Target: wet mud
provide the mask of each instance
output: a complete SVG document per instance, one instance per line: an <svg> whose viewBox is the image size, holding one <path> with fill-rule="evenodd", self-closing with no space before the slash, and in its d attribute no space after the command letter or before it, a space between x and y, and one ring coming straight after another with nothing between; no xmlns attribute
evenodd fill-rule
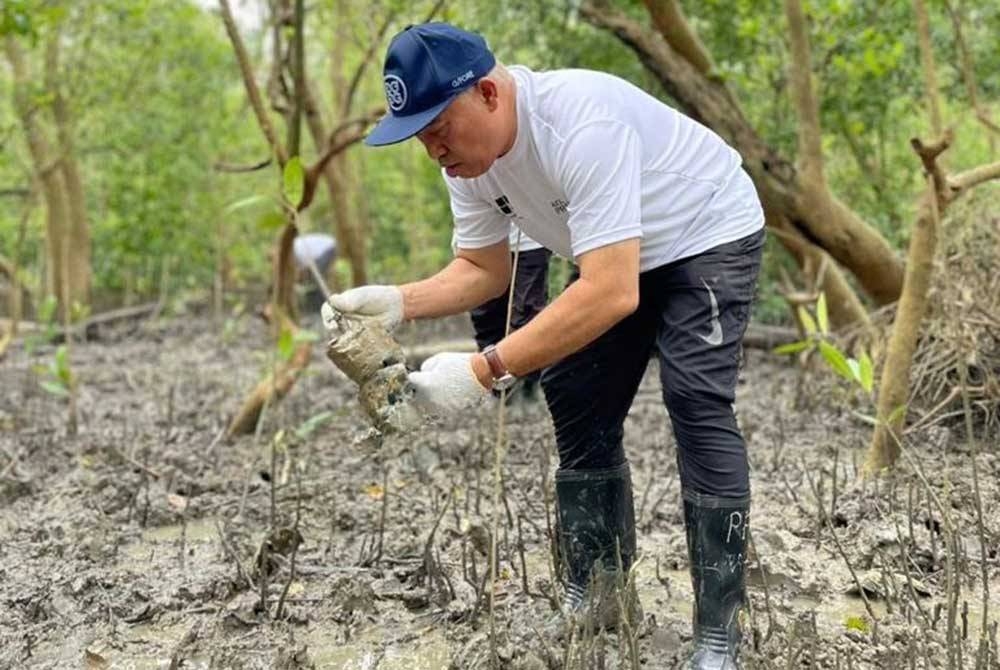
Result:
<svg viewBox="0 0 1000 670"><path fill-rule="evenodd" d="M359 670L467 668L679 668L690 648L692 608L674 447L653 364L628 417L626 447L633 468L640 557L635 576L645 614L631 641L618 633L560 640L545 631L558 595L551 549L554 436L542 401L515 397L506 411L509 444L495 478L496 414L491 408L374 441L354 384L331 365L317 344L309 367L285 402L268 409L257 435L224 442L226 422L272 360L264 327L248 319L221 324L192 319L156 322L127 338L113 332L73 347L71 364L79 380L79 433L68 435L66 400L42 389L35 367L51 359L53 348L15 349L0 366L0 668L329 668ZM875 482L858 478L869 429L831 388L806 380L790 362L751 351L741 377L737 408L750 448L754 496L744 660L747 668L946 668L998 667L996 641L1000 607L1000 451L998 435L978 435L971 445L957 423L909 433L902 466ZM450 339L465 331L464 321L405 328L403 344ZM498 558L491 613L487 575L494 528ZM976 451L984 529L978 529L971 449Z"/></svg>

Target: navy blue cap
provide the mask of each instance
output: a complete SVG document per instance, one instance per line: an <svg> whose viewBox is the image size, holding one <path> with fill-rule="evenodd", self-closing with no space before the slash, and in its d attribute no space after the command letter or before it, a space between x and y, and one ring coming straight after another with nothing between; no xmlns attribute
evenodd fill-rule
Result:
<svg viewBox="0 0 1000 670"><path fill-rule="evenodd" d="M473 85L493 68L496 62L484 39L480 35L462 30L449 24L436 22L407 27L393 38L388 49L383 72L385 92L389 111L365 139L366 144L376 146L396 143L412 137L428 125L461 93Z"/></svg>

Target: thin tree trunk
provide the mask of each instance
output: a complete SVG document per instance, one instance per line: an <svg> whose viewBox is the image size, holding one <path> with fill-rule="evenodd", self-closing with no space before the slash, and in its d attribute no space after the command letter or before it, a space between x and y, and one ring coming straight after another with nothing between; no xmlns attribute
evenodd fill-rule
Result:
<svg viewBox="0 0 1000 670"><path fill-rule="evenodd" d="M765 204L776 209L807 239L820 246L854 275L866 292L879 304L889 304L898 298L902 285L902 264L887 241L826 189L803 178L789 161L762 140L748 121L724 83L705 76L660 36L618 11L592 0L586 0L581 7L581 14L588 22L610 31L636 52L642 62L689 115L710 127L740 152Z"/></svg>
<svg viewBox="0 0 1000 670"><path fill-rule="evenodd" d="M36 175L41 187L43 199L46 205L46 277L44 294L56 296L62 314L68 313L70 305L66 304L63 292L65 267L64 262L66 256L65 249L68 239L68 210L62 174L57 165L53 164L53 151L37 119L37 110L33 107L27 91L30 79L23 53L14 38L8 37L5 41L5 49L14 74L14 105L24 132Z"/></svg>
<svg viewBox="0 0 1000 670"><path fill-rule="evenodd" d="M939 220L948 205L968 190L986 181L1000 179L1000 162L981 166L947 178L937 159L953 140L948 131L945 137L932 146L924 146L917 138L911 141L928 175L928 187L915 223L908 252L904 288L897 310L879 383L878 414L879 421L869 446L864 469L867 474L874 474L894 464L899 455L899 442L906 415L905 407L909 399L912 361L919 337L921 323L926 311L936 249Z"/></svg>
<svg viewBox="0 0 1000 670"><path fill-rule="evenodd" d="M333 213L334 227L340 253L347 258L351 268L352 284L356 286L366 284L367 280L366 258L364 253L359 251L354 228L351 224L346 188L342 174L338 171L336 158L327 163L323 170L322 176L328 195ZM327 142L328 132L311 92L307 87L306 108L306 121L317 150L322 151Z"/></svg>
<svg viewBox="0 0 1000 670"><path fill-rule="evenodd" d="M61 76L59 68L60 36L57 30L51 37L46 50L46 87L52 98L52 109L56 127L60 154L58 161L65 187L68 221L67 243L72 252L66 255L68 287L68 298L70 305L77 303L85 307L90 305L92 276L91 259L92 246L83 183L76 156L71 113L62 92Z"/></svg>
<svg viewBox="0 0 1000 670"><path fill-rule="evenodd" d="M963 9L961 0L958 7L953 7L950 0L945 0L945 6L952 20L953 30L955 41L960 54L962 76L966 89L970 105L980 123L986 128L991 157L996 155L996 137L1000 132L1000 128L992 120L986 108L980 104L978 93L978 85L976 80L974 64L963 34Z"/></svg>
<svg viewBox="0 0 1000 670"><path fill-rule="evenodd" d="M915 146L925 165L929 165L928 186L912 231L907 259L904 286L891 332L879 385L877 411L879 422L874 431L866 459L865 471L871 475L894 464L899 455L899 442L906 412L903 408L908 402L911 366L919 335L920 327L927 305L927 296L933 272L939 217L946 204L946 200L935 195L944 182L944 176L936 162L937 157L950 145L950 137L930 150Z"/></svg>
<svg viewBox="0 0 1000 670"><path fill-rule="evenodd" d="M939 138L942 133L942 123L940 95L937 83L936 69L931 41L928 16L924 0L913 0L913 6L916 18L919 48L921 57L925 91L925 101L928 106L932 137Z"/></svg>

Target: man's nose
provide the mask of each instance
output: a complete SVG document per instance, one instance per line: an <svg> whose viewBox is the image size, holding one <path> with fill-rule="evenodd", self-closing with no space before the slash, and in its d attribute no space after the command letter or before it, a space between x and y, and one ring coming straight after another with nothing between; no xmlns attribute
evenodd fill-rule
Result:
<svg viewBox="0 0 1000 670"><path fill-rule="evenodd" d="M445 154L447 153L446 147L441 142L425 138L420 138L421 142L424 144L426 152L432 160L437 161Z"/></svg>

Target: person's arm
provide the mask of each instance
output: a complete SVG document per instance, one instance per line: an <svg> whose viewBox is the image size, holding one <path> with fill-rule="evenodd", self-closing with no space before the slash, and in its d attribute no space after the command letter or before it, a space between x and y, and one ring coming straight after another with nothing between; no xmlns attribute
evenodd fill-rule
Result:
<svg viewBox="0 0 1000 670"><path fill-rule="evenodd" d="M530 322L500 342L497 347L500 358L512 374L519 376L552 364L587 345L635 310L639 300L639 258L640 240L636 238L597 248L579 257L580 277ZM481 354L473 357L472 365L478 381L488 388L493 381L486 359Z"/></svg>
<svg viewBox="0 0 1000 670"><path fill-rule="evenodd" d="M509 246L506 240L478 249L458 249L456 257L446 267L430 278L399 286L403 296L403 320L440 317L466 311L500 295L510 282L511 266Z"/></svg>

